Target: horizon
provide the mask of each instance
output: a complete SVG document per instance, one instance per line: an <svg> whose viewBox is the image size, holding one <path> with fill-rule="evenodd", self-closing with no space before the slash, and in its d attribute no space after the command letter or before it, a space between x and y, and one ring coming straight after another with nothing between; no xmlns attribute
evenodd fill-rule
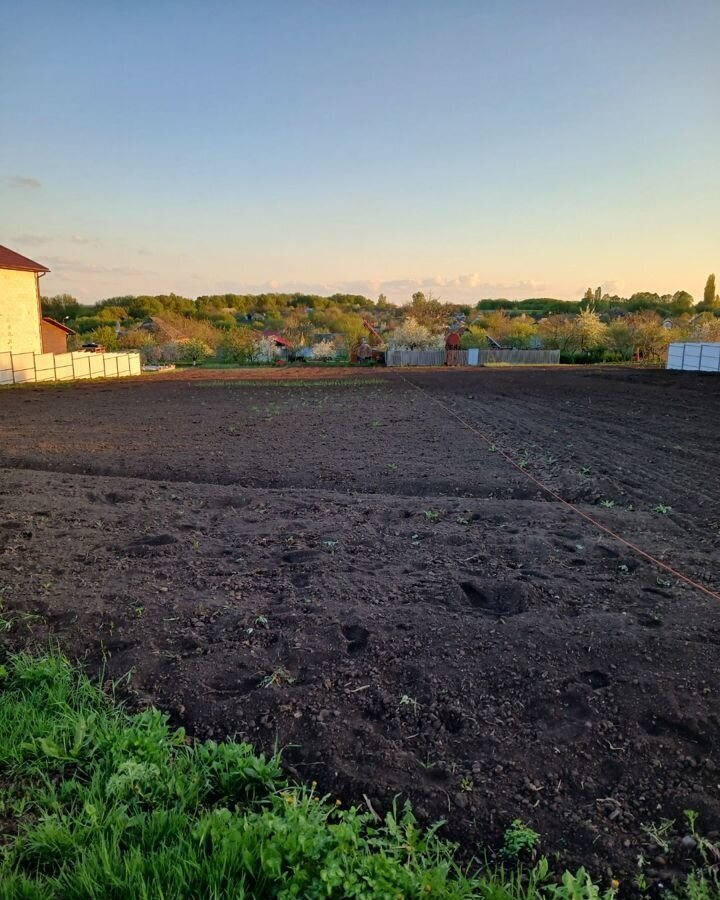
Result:
<svg viewBox="0 0 720 900"><path fill-rule="evenodd" d="M61 8L47 0L17 9L15 38L0 57L0 82L14 87L0 97L0 243L49 266L42 293L70 293L84 303L126 294L353 293L405 305L416 290L434 294L443 301L473 305L481 299L581 298L588 285L616 295L687 290L698 301L715 264L720 228L713 213L720 199L716 162L720 123L710 112L717 104L720 64L714 41L720 25L720 7L713 1L609 3L598 9L564 0L540 9L528 0L501 4L402 2L392 5L273 1L258 8L250 4L88 6L71 0Z"/></svg>

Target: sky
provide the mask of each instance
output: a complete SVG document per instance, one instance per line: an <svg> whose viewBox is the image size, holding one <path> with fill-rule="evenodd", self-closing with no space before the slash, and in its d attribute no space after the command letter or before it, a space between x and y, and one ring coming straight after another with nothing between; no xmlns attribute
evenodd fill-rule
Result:
<svg viewBox="0 0 720 900"><path fill-rule="evenodd" d="M403 303L417 290L466 304L486 297L579 297L589 285L614 293L690 291L698 299L708 273L720 270L720 1L712 0L240 0L86 0L0 1L5 25L0 35L0 242L52 268L42 283L43 294L69 292L86 302L129 293L201 294L268 291L355 292Z"/></svg>

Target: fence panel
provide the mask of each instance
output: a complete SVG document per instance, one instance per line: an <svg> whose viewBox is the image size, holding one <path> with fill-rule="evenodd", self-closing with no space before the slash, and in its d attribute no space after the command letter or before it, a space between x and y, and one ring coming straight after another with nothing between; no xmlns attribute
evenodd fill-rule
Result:
<svg viewBox="0 0 720 900"><path fill-rule="evenodd" d="M401 350L389 349L386 353L386 366L441 366L445 364L445 350Z"/></svg>
<svg viewBox="0 0 720 900"><path fill-rule="evenodd" d="M27 353L15 354L8 352L0 352L0 385L57 381L66 381L110 376L115 377L141 374L141 361L138 353L85 354L81 352L57 354L45 353L41 354Z"/></svg>

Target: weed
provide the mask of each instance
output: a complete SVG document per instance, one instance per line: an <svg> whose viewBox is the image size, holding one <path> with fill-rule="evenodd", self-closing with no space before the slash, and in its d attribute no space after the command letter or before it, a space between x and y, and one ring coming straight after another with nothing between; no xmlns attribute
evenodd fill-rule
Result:
<svg viewBox="0 0 720 900"><path fill-rule="evenodd" d="M474 784L473 779L467 776L463 776L460 781L460 788L462 792L471 793L474 789Z"/></svg>
<svg viewBox="0 0 720 900"><path fill-rule="evenodd" d="M583 476L587 476L590 475L592 471L592 467L588 466L583 466L580 468L580 472Z"/></svg>
<svg viewBox="0 0 720 900"><path fill-rule="evenodd" d="M613 500L604 500L600 501L600 506L604 508L610 509L615 507L615 501Z"/></svg>
<svg viewBox="0 0 720 900"><path fill-rule="evenodd" d="M297 680L285 669L285 668L281 667L264 677L260 682L260 687L267 688L292 684Z"/></svg>
<svg viewBox="0 0 720 900"><path fill-rule="evenodd" d="M439 518L439 514L437 511L430 509L422 511L426 520L436 522Z"/></svg>
<svg viewBox="0 0 720 900"><path fill-rule="evenodd" d="M643 825L642 829L657 845L664 853L668 853L670 849L670 845L668 837L675 824L674 820L664 819L657 824Z"/></svg>
<svg viewBox="0 0 720 900"><path fill-rule="evenodd" d="M672 509L672 507L661 504L657 504L653 509L654 512L663 515L667 515Z"/></svg>
<svg viewBox="0 0 720 900"><path fill-rule="evenodd" d="M456 523L462 525L469 525L470 523L470 519L466 517L462 516L458 516L456 520Z"/></svg>
<svg viewBox="0 0 720 900"><path fill-rule="evenodd" d="M514 860L523 855L532 855L540 839L540 835L519 819L515 819L508 828L504 831L502 854L508 859Z"/></svg>
<svg viewBox="0 0 720 900"><path fill-rule="evenodd" d="M398 706L411 706L414 713L417 715L419 710L419 705L418 701L414 698L404 693L400 699Z"/></svg>

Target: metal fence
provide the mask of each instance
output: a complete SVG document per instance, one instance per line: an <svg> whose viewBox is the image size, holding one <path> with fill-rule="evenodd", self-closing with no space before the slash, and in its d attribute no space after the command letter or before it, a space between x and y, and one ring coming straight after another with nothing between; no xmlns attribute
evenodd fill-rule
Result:
<svg viewBox="0 0 720 900"><path fill-rule="evenodd" d="M61 354L43 353L44 354L0 352L0 385L74 380L137 375L141 374L141 362L139 352L118 352L100 353L70 352Z"/></svg>

